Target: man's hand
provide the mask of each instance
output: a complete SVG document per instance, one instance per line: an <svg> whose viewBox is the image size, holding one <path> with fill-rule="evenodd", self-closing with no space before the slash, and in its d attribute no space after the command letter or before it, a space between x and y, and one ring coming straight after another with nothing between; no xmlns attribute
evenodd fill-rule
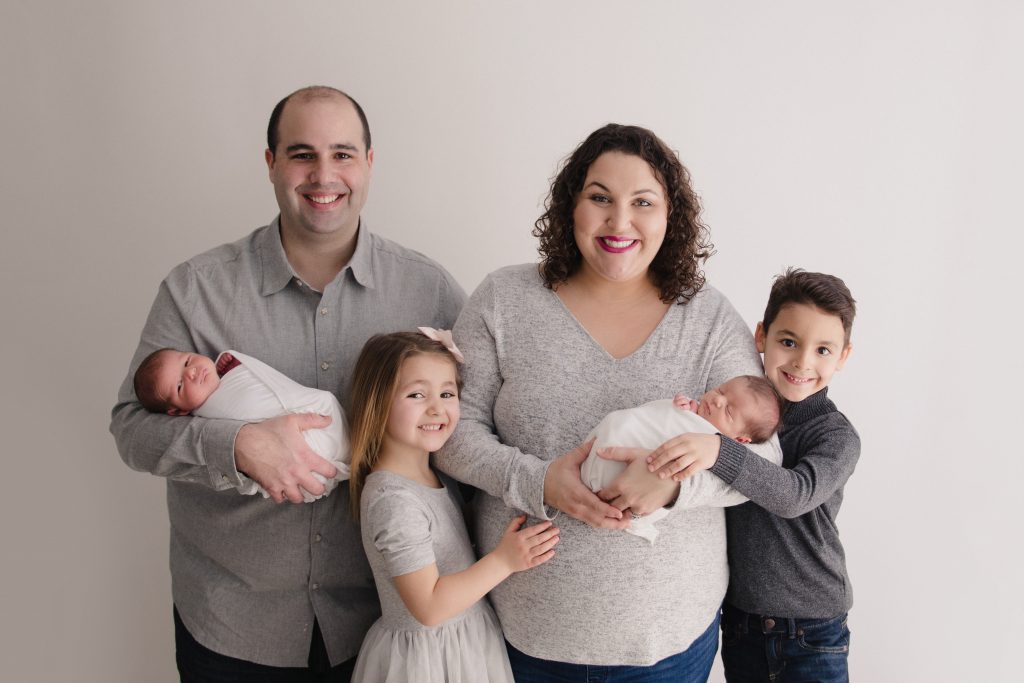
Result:
<svg viewBox="0 0 1024 683"><path fill-rule="evenodd" d="M580 472L581 465L588 455L593 444L591 440L564 454L552 462L545 475L544 486L544 503L596 528L627 529L630 523L617 508L604 502L582 482Z"/></svg>
<svg viewBox="0 0 1024 683"><path fill-rule="evenodd" d="M680 481L697 473L711 468L717 460L722 438L716 434L689 433L672 438L650 453L647 459L649 471L653 472L663 479L671 478L676 481Z"/></svg>
<svg viewBox="0 0 1024 683"><path fill-rule="evenodd" d="M278 503L288 500L293 503L303 503L302 489L315 496L322 495L326 488L311 473L316 472L328 480L337 474L336 467L318 455L310 448L302 434L304 430L324 428L331 423L331 417L312 413L286 415L258 423L247 424L238 432L235 443L235 461L237 470L255 481Z"/></svg>
<svg viewBox="0 0 1024 683"><path fill-rule="evenodd" d="M635 515L645 515L672 503L678 495L679 485L674 481L661 479L648 470L647 457L650 451L642 448L612 447L599 450L598 455L602 458L630 463L626 469L608 486L599 492L600 498L622 511L628 510Z"/></svg>

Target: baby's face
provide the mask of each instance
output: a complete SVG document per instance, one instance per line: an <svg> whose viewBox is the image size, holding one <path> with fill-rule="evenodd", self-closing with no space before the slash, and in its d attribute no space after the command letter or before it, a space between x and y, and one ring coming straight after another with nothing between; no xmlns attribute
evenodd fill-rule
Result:
<svg viewBox="0 0 1024 683"><path fill-rule="evenodd" d="M737 377L706 393L698 404L697 413L715 427L720 433L733 439L745 443L750 441L750 432L749 425L756 422L761 409L760 402L754 393L747 388L747 380L741 377Z"/></svg>
<svg viewBox="0 0 1024 683"><path fill-rule="evenodd" d="M201 406L218 387L220 381L214 361L202 355L177 351L171 351L161 355L161 362L156 381L156 394L172 407L168 412L173 415L184 415Z"/></svg>

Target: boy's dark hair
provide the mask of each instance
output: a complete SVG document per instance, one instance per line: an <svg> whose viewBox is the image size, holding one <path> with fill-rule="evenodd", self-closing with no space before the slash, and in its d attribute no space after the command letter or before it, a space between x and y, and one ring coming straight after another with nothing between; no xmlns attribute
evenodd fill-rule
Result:
<svg viewBox="0 0 1024 683"><path fill-rule="evenodd" d="M138 399L146 410L156 413L167 413L171 406L157 395L155 382L161 365L161 359L164 354L175 350L170 348L161 348L148 355L142 362L136 371L133 380L134 390Z"/></svg>
<svg viewBox="0 0 1024 683"><path fill-rule="evenodd" d="M762 412L756 422L752 422L748 425L751 442L755 444L763 443L770 439L779 426L784 405L782 397L764 376L746 375L742 377L747 381L747 388L756 396L759 404L765 405L768 409Z"/></svg>
<svg viewBox="0 0 1024 683"><path fill-rule="evenodd" d="M762 326L766 333L770 326L782 308L789 304L809 304L839 318L844 330L844 343L849 343L853 322L856 312L856 303L845 283L838 277L824 273L810 272L791 267L774 280L762 320Z"/></svg>

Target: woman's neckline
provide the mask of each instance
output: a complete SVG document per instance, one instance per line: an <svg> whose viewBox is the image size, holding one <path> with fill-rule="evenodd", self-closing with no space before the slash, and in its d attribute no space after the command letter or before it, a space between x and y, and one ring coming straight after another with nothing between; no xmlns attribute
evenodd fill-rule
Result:
<svg viewBox="0 0 1024 683"><path fill-rule="evenodd" d="M557 289L561 289L567 285L581 288L580 284L565 283L560 288L549 290L549 294L556 300L561 308L577 327L590 341L596 347L609 359L616 362L623 362L628 360L640 353L649 345L666 322L674 305L667 305L656 323L644 339L630 351L618 357L610 351L601 343L573 311L570 306L558 293ZM585 294L588 298L593 297L600 300L600 292ZM644 290L637 288L636 292L642 297ZM586 289L586 284L581 286Z"/></svg>

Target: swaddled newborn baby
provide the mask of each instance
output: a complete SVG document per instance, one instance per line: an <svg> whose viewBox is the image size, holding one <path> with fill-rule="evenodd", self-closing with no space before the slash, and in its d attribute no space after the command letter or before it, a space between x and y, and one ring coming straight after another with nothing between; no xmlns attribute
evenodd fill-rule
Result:
<svg viewBox="0 0 1024 683"><path fill-rule="evenodd" d="M330 481L313 471L313 476L325 486L325 492L319 497L303 491L305 502L311 502L330 493L338 482L349 478L350 450L346 422L337 399L329 392L303 386L258 360L235 351L225 351L214 360L202 355L170 349L160 349L145 358L134 376L135 392L143 406L151 412L256 422L292 413L315 413L330 416L332 421L326 428L303 430L303 435L311 449L337 468L337 474ZM240 493L269 495L254 481L240 474L244 483Z"/></svg>
<svg viewBox="0 0 1024 683"><path fill-rule="evenodd" d="M599 449L614 446L638 447L653 450L668 440L681 434L694 432L712 434L718 433L742 443L762 443L771 438L780 421L781 402L773 387L764 377L747 375L736 377L709 391L697 402L679 393L674 399L653 401L638 407L610 412L587 437L596 439L581 469L581 479L591 490L598 492L617 478L628 465L623 462L601 458L597 453ZM628 531L653 542L659 533L653 525L669 513L663 508L646 516L634 518ZM697 477L709 478L709 473L700 473Z"/></svg>

